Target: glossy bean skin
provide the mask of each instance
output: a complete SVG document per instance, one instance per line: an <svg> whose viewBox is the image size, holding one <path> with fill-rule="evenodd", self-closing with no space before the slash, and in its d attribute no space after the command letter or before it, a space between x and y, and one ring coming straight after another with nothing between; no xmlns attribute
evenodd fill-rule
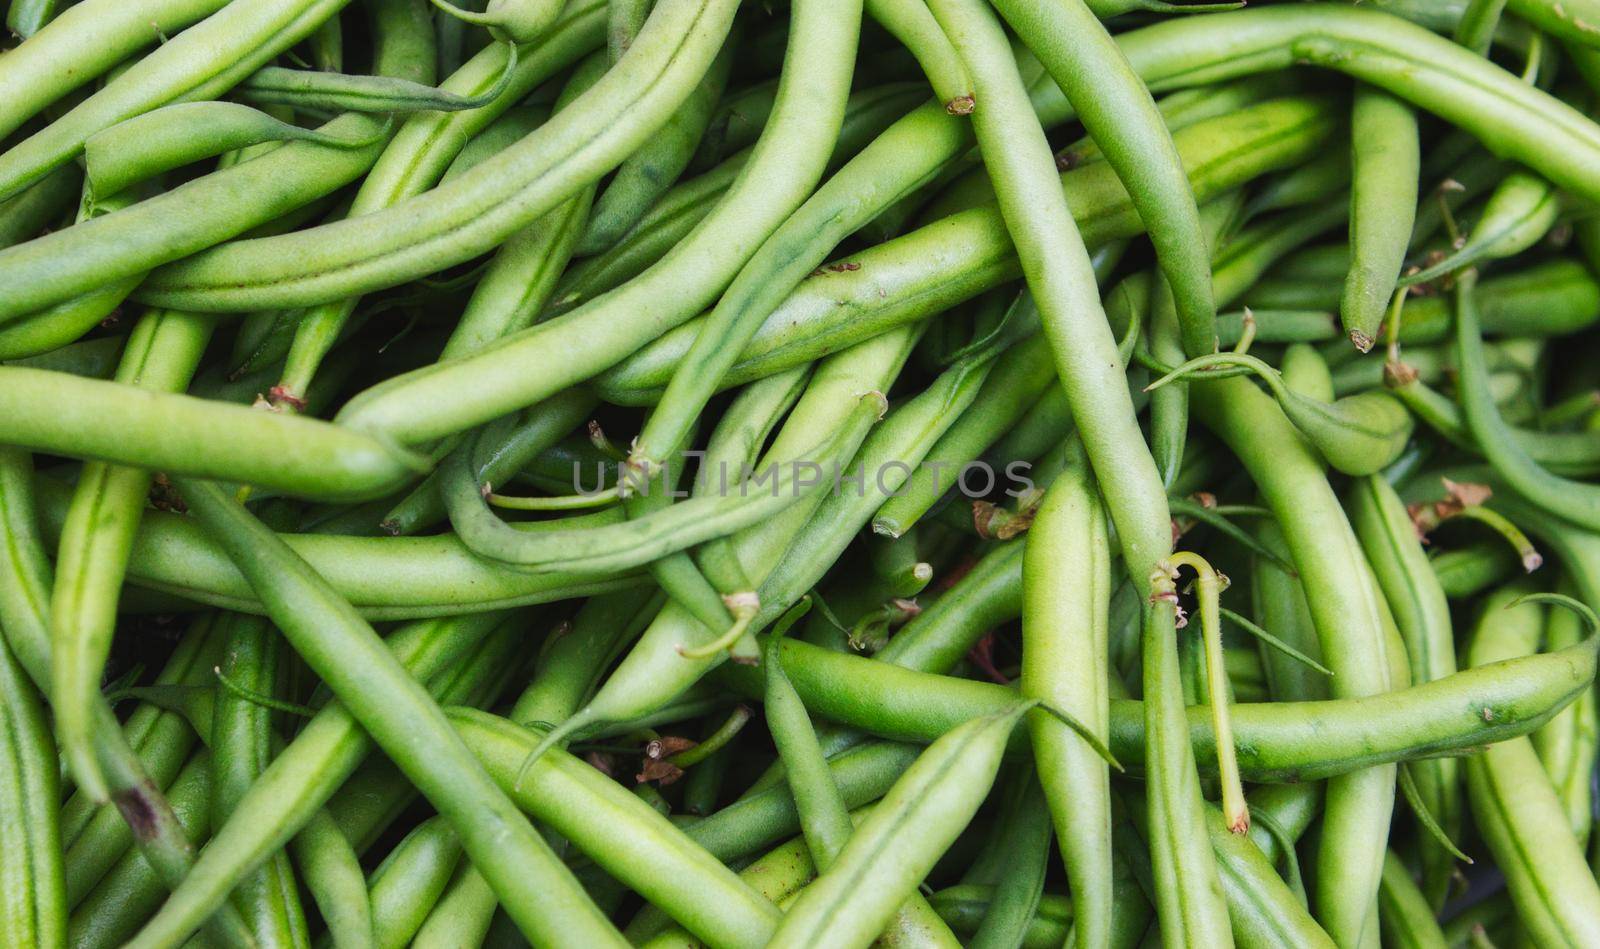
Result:
<svg viewBox="0 0 1600 949"><path fill-rule="evenodd" d="M1104 686L1109 673L1108 615L1110 595L1110 545L1096 488L1082 458L1052 484L1028 533L1022 580L1024 585L1022 694L1069 712L1104 738L1109 727L1109 697ZM1072 887L1075 944L1082 947L1108 945L1112 913L1111 796L1108 765L1084 741L1046 713L1035 710L1027 718L1036 765Z"/></svg>
<svg viewBox="0 0 1600 949"><path fill-rule="evenodd" d="M1411 879L1410 872L1400 858L1391 851L1386 855L1379 897L1380 926L1386 943L1409 949L1440 949L1447 945L1428 899Z"/></svg>
<svg viewBox="0 0 1600 949"><path fill-rule="evenodd" d="M42 130L0 155L0 195L7 196L77 156L88 136L116 122L172 101L217 98L274 56L300 41L349 0L287 0L235 8L223 7L129 67L103 88Z"/></svg>
<svg viewBox="0 0 1600 949"><path fill-rule="evenodd" d="M1519 920L1534 940L1554 944L1581 944L1596 938L1595 928L1600 924L1600 893L1529 739L1518 738L1492 747L1464 762L1473 820L1505 874ZM1506 587L1488 598L1468 650L1468 663L1473 666L1534 652L1542 632L1544 608L1538 604L1511 605L1520 590Z"/></svg>
<svg viewBox="0 0 1600 949"><path fill-rule="evenodd" d="M438 708L351 607L287 547L219 489L203 482L185 481L180 485L191 509L208 521L214 534L264 598L270 615L297 650L343 700L385 751L397 757L408 774L453 823L467 851L531 937L550 931L579 932L596 945L620 944L622 940L548 848L483 771L452 732ZM343 633L343 656L336 661L326 648L334 630ZM437 739L426 755L415 754L417 736L432 733Z"/></svg>
<svg viewBox="0 0 1600 949"><path fill-rule="evenodd" d="M1416 119L1412 108L1388 93L1359 85L1352 109L1352 180L1350 214L1351 267L1345 279L1340 309L1344 331L1358 350L1368 351L1375 341L1404 262L1413 227L1413 218L1401 212L1415 207L1420 159Z"/></svg>
<svg viewBox="0 0 1600 949"><path fill-rule="evenodd" d="M1562 803L1574 836L1582 846L1588 846L1593 824L1591 786L1581 777L1592 773L1597 743L1591 738L1596 731L1596 694L1592 692L1583 695L1548 724L1532 735L1533 744ZM1578 641L1586 634L1581 617L1569 610L1549 610L1545 633L1545 650L1556 650ZM1587 568L1572 566L1573 573Z"/></svg>

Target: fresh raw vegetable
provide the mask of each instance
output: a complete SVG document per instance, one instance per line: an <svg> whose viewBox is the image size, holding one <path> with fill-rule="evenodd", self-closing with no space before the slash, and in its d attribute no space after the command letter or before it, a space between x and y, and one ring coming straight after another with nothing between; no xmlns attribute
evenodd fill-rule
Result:
<svg viewBox="0 0 1600 949"><path fill-rule="evenodd" d="M53 947L306 946L998 947L1587 945L1600 941L1600 839L1593 833L1600 711L1600 20L1598 0L1255 0L789 0L8 0L0 77L0 945Z"/></svg>

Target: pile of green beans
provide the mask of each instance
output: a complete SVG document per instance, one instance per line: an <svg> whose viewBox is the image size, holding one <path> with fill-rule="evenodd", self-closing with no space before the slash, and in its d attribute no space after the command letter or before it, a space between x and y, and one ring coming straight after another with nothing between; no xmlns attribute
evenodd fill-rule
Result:
<svg viewBox="0 0 1600 949"><path fill-rule="evenodd" d="M959 947L1600 946L1600 152L1600 0L787 0L0 0L0 915L0 945L52 947Z"/></svg>

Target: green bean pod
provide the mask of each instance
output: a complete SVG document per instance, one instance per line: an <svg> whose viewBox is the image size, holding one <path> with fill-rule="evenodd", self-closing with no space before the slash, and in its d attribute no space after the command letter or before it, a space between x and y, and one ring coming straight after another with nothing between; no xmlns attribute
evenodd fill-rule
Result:
<svg viewBox="0 0 1600 949"><path fill-rule="evenodd" d="M1400 684L1390 681L1390 665L1376 588L1366 583L1364 554L1315 456L1283 413L1276 410L1269 398L1242 379L1208 382L1195 394L1196 415L1234 450L1273 510L1306 588L1318 592L1308 600L1324 657L1335 674L1330 683L1335 697L1360 697L1370 701ZM1331 782L1323 842L1318 857L1318 918L1336 942L1358 940L1374 908L1393 802L1394 768L1380 767Z"/></svg>
<svg viewBox="0 0 1600 949"><path fill-rule="evenodd" d="M1399 401L1384 391L1361 392L1330 403L1295 391L1285 384L1280 373L1254 357L1235 353L1222 353L1192 361L1152 384L1153 388L1181 378L1196 379L1195 371L1207 366L1244 366L1262 377L1287 418L1329 464L1341 472L1356 476L1370 475L1392 463L1405 448L1415 422Z"/></svg>
<svg viewBox="0 0 1600 949"><path fill-rule="evenodd" d="M408 79L389 76L368 76L267 66L257 70L240 83L234 92L241 100L263 105L283 105L302 110L341 111L400 114L423 111L450 112L478 109L499 98L509 85L517 67L517 46L509 45L505 70L495 85L475 96L465 96Z"/></svg>
<svg viewBox="0 0 1600 949"><path fill-rule="evenodd" d="M311 497L350 499L380 497L414 477L419 463L407 453L371 437L327 423L252 410L248 408L41 370L0 367L0 441L54 453L196 476L226 478Z"/></svg>
<svg viewBox="0 0 1600 949"><path fill-rule="evenodd" d="M14 946L65 947L67 911L63 873L63 851L57 803L60 798L57 755L37 689L25 676L9 645L0 640L0 754L5 762L0 790L0 838L8 857L0 871L0 884L7 896L0 911L0 939Z"/></svg>
<svg viewBox="0 0 1600 949"><path fill-rule="evenodd" d="M1593 825L1591 785L1585 778L1593 771L1597 747L1596 734L1600 729L1597 723L1596 694L1592 691L1583 695L1532 736L1534 747L1562 803L1574 836L1581 846L1587 846ZM1553 651L1578 642L1585 633L1581 617L1569 610L1551 610L1545 628L1545 649Z"/></svg>
<svg viewBox="0 0 1600 949"><path fill-rule="evenodd" d="M52 694L58 740L75 780L92 800L104 801L108 790L89 734L97 724L99 689L117 618L117 592L122 584L132 540L145 507L152 476L149 470L90 461L82 471L64 521L50 606L52 637ZM146 315L134 330L118 368L115 385L128 391L180 392L188 386L216 323L209 315L157 312Z"/></svg>
<svg viewBox="0 0 1600 949"><path fill-rule="evenodd" d="M1402 366L1385 374L1390 389L1417 418L1453 445L1480 456L1484 453L1465 425L1460 406L1450 398L1425 384L1409 366ZM1591 475L1600 470L1600 447L1590 433L1571 431L1548 431L1514 427L1509 430L1511 440L1535 463L1556 473L1571 476Z"/></svg>
<svg viewBox="0 0 1600 949"><path fill-rule="evenodd" d="M1080 118L1126 187L1153 243L1161 270L1172 290L1184 351L1191 357L1215 352L1217 346L1208 250L1196 201L1171 135L1148 90L1114 40L1084 3L1042 0L1001 0L997 9L1060 85Z"/></svg>
<svg viewBox="0 0 1600 949"><path fill-rule="evenodd" d="M866 0L864 12L910 51L921 67L938 99L951 114L964 114L972 109L971 82L963 62L924 3L917 0Z"/></svg>
<svg viewBox="0 0 1600 949"><path fill-rule="evenodd" d="M1561 202L1555 188L1539 176L1523 171L1513 171L1495 187L1465 242L1443 259L1413 274L1408 274L1401 282L1405 285L1422 283L1482 262L1514 256L1528 249L1544 238L1556 223L1561 210Z"/></svg>
<svg viewBox="0 0 1600 949"><path fill-rule="evenodd" d="M1600 891L1564 816L1563 808L1528 738L1516 738L1489 748L1465 761L1466 782L1474 821L1503 873L1521 924L1531 939L1541 943L1580 945L1600 937ZM1543 631L1543 609L1536 603L1516 603L1517 589L1506 587L1488 598L1468 648L1468 662L1472 667L1535 653Z"/></svg>
<svg viewBox="0 0 1600 949"><path fill-rule="evenodd" d="M360 148L376 144L383 131L357 138L344 138L286 123L258 110L233 102L205 101L164 106L123 121L90 136L84 145L88 184L96 196L110 196L135 183L201 159L266 142L305 141L335 148Z"/></svg>
<svg viewBox="0 0 1600 949"><path fill-rule="evenodd" d="M218 688L210 738L212 778L210 827L221 827L274 754L273 710L245 696L255 694L270 697L275 693L279 674L280 648L276 631L262 618L230 614L221 621L227 649L216 674L242 689ZM307 945L310 939L289 854L281 849L241 882L234 897L261 945Z"/></svg>
<svg viewBox="0 0 1600 949"><path fill-rule="evenodd" d="M20 46L7 51L0 69L0 84L9 92L0 108L0 138L8 137L27 120L74 89L108 71L143 48L225 7L227 0L84 0L69 6Z"/></svg>
<svg viewBox="0 0 1600 949"><path fill-rule="evenodd" d="M1467 755L1480 746L1529 734L1582 694L1596 665L1593 644L1585 643L1554 653L1508 661L1494 668L1465 670L1445 679L1358 699L1234 704L1231 708L1242 776L1248 781L1269 783L1307 781L1349 774L1394 762L1440 755ZM812 714L894 740L926 742L958 723L1004 708L1017 694L999 685L928 674L787 639L782 648L787 673ZM1142 702L1111 700L1111 752L1130 769L1138 769L1146 759ZM1202 765L1215 766L1209 709L1197 706L1186 711L1190 740ZM759 695L759 677L739 666L725 666L719 674L743 694Z"/></svg>
<svg viewBox="0 0 1600 949"><path fill-rule="evenodd" d="M575 843L612 874L672 914L689 929L716 945L762 945L779 918L777 909L641 801L581 761L555 751L542 757L518 780L520 767L540 736L496 716L467 709L451 709L451 721L499 784L542 822ZM598 809L605 809L605 819L595 820ZM664 866L676 867L671 873L657 872ZM648 864L640 858L646 851L652 854Z"/></svg>
<svg viewBox="0 0 1600 949"><path fill-rule="evenodd" d="M46 127L0 155L0 196L9 196L80 154L87 137L120 121L168 103L218 98L283 50L299 42L342 8L349 0L282 0L239 7L225 6L134 63L104 87Z"/></svg>
<svg viewBox="0 0 1600 949"><path fill-rule="evenodd" d="M951 730L920 755L848 841L835 862L791 905L768 944L775 946L866 946L871 942L972 817L994 781L1006 740L1028 704L1019 703L1014 709L977 719ZM910 822L923 830L915 835L896 832Z"/></svg>
<svg viewBox="0 0 1600 949"><path fill-rule="evenodd" d="M1442 679L1458 670L1447 598L1416 538L1416 530L1405 506L1388 482L1379 476L1370 476L1354 483L1347 504L1354 527L1404 641L1413 683ZM1458 763L1448 759L1438 759L1412 768L1425 804L1448 836L1454 837L1460 829L1462 806ZM1447 894L1455 859L1435 841L1425 840L1422 845L1423 878L1429 904L1439 908Z"/></svg>
<svg viewBox="0 0 1600 949"><path fill-rule="evenodd" d="M458 838L448 821L436 816L420 823L402 838L372 873L368 881L374 919L373 944L381 949L392 949L408 945L430 909L445 889L460 859L461 849Z"/></svg>
<svg viewBox="0 0 1600 949"><path fill-rule="evenodd" d="M0 247L7 247L32 239L64 215L71 207L77 195L80 176L77 167L63 167L19 193L0 202Z"/></svg>
<svg viewBox="0 0 1600 949"><path fill-rule="evenodd" d="M343 832L324 811L318 811L288 846L296 867L322 918L333 944L340 949L368 949L373 946L372 906L364 875L357 856Z"/></svg>
<svg viewBox="0 0 1600 949"><path fill-rule="evenodd" d="M1600 530L1600 486L1575 481L1552 474L1528 456L1515 439L1488 389L1488 371L1474 297L1475 271L1458 276L1455 296L1456 308L1456 348L1460 371L1460 397L1467 428L1494 470L1515 490L1541 508L1591 530Z"/></svg>
<svg viewBox="0 0 1600 949"><path fill-rule="evenodd" d="M1412 879L1409 870L1392 850L1386 855L1379 893L1379 920L1384 943L1405 949L1443 949L1448 945L1436 919L1432 904Z"/></svg>
<svg viewBox="0 0 1600 949"><path fill-rule="evenodd" d="M890 328L950 307L1019 275L1012 245L995 207L987 206L947 217L894 240L860 252L807 278L768 318L724 378L724 385L738 384L813 359ZM1333 125L1320 99L1277 99L1179 131L1174 137L1198 198L1204 201L1275 168L1294 164L1324 145ZM1086 244L1102 250L1116 238L1137 235L1143 225L1110 165L1094 164L1062 173L1060 180ZM704 323L695 320L665 334L598 378L599 389L606 400L627 404L646 404L668 381ZM928 260L953 261L950 267L929 268Z"/></svg>
<svg viewBox="0 0 1600 949"><path fill-rule="evenodd" d="M269 531L215 485L187 480L180 483L185 499L262 596L273 619L299 653L339 697L461 835L466 850L531 939L554 931L597 945L620 945L623 941L541 839L461 744L424 688L415 681L354 609ZM419 739L429 742L426 754L416 753Z"/></svg>
<svg viewBox="0 0 1600 949"><path fill-rule="evenodd" d="M1377 337L1403 265L1413 228L1413 218L1407 213L1416 207L1420 157L1416 116L1411 107L1389 93L1360 84L1356 91L1352 108L1351 198L1349 206L1351 265L1345 278L1340 310L1342 324L1353 345L1361 352L1369 351Z"/></svg>
<svg viewBox="0 0 1600 949"><path fill-rule="evenodd" d="M710 120L727 81L735 40L726 45L695 89L662 128L636 152L623 161L597 200L576 249L578 255L585 256L608 250L632 228L673 185L686 168Z"/></svg>
<svg viewBox="0 0 1600 949"><path fill-rule="evenodd" d="M1023 636L1022 695L1065 710L1104 737L1109 727L1109 697L1105 690L1109 669L1108 618L1110 595L1110 550L1105 518L1092 477L1081 458L1049 490L1027 534L1027 554L1023 562ZM1108 945L1112 913L1111 797L1108 765L1083 741L1046 713L1035 709L1028 718L1036 763L1071 885L1076 946L1085 947Z"/></svg>

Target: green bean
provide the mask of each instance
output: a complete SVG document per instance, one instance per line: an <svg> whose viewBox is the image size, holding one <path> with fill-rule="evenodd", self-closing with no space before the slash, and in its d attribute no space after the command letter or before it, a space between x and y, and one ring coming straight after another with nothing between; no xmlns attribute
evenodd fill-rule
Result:
<svg viewBox="0 0 1600 949"><path fill-rule="evenodd" d="M1371 474L1393 463L1408 442L1414 423L1403 405L1388 393L1376 390L1354 394L1330 403L1295 391L1285 384L1280 373L1253 356L1235 353L1221 353L1193 360L1147 387L1165 386L1169 381L1185 378L1194 381L1197 371L1208 366L1245 366L1262 378L1290 422L1313 445L1324 460L1343 473L1359 476Z"/></svg>
<svg viewBox="0 0 1600 949"><path fill-rule="evenodd" d="M1489 748L1464 762L1473 819L1505 877L1520 923L1536 942L1581 944L1593 938L1600 923L1600 891L1569 828L1561 806L1528 738L1516 738ZM1468 646L1468 664L1474 667L1535 652L1542 633L1543 617L1540 605L1518 601L1516 588L1504 588L1489 597Z"/></svg>
<svg viewBox="0 0 1600 949"><path fill-rule="evenodd" d="M950 114L968 114L972 109L971 83L963 63L923 0L866 0L865 12L913 54L937 96Z"/></svg>
<svg viewBox="0 0 1600 949"><path fill-rule="evenodd" d="M63 279L40 298L6 310L0 322L64 302L113 280L140 278L152 268L274 220L287 211L310 204L366 173L382 150L378 142L364 148L331 149L309 142L290 142L256 158L201 177L116 213L97 217L14 249L17 260L39 255L72 272L56 274ZM389 0L377 6L373 24L376 47L376 69L383 75L414 76L426 49L419 7L411 0ZM382 130L387 120L353 114L336 117L320 129L321 133L359 140Z"/></svg>
<svg viewBox="0 0 1600 949"><path fill-rule="evenodd" d="M967 874L968 878L989 877L994 885L988 911L968 945L990 949L997 946L1014 947L1021 942L1043 894L1051 839L1051 814L1033 769L1024 764L1009 768L1003 782L997 830ZM997 863L992 873L987 873L989 862Z"/></svg>
<svg viewBox="0 0 1600 949"><path fill-rule="evenodd" d="M141 933L141 938L158 945L181 939L221 903L248 870L277 849L318 813L318 809L373 748L369 738L344 706L336 702L324 707L280 754L234 807L234 816L214 833L222 845L202 851L197 863L202 872L191 875ZM434 679L440 671L457 662L506 618L501 613L412 624L393 634L387 643L408 672L423 682Z"/></svg>
<svg viewBox="0 0 1600 949"><path fill-rule="evenodd" d="M448 883L460 858L461 849L450 823L439 817L434 817L418 825L399 842L372 873L368 885L370 890L375 923L373 935L374 945L386 949L407 945Z"/></svg>
<svg viewBox="0 0 1600 949"><path fill-rule="evenodd" d="M1196 396L1196 415L1228 444L1250 473L1285 534L1294 563L1308 589L1318 591L1309 603L1325 661L1335 673L1330 684L1336 698L1362 697L1369 701L1393 688L1376 587L1361 581L1365 563L1361 548L1322 471L1321 464L1285 416L1274 408L1270 399L1243 380L1208 382ZM1318 855L1318 918L1336 942L1357 940L1374 907L1393 799L1394 769L1378 767L1331 782L1323 842ZM1235 709L1235 725L1243 728Z"/></svg>
<svg viewBox="0 0 1600 949"><path fill-rule="evenodd" d="M1108 620L1110 593L1110 550L1105 518L1092 478L1081 459L1051 486L1029 531L1022 579L1024 584L1022 694L1068 711L1104 737L1109 726L1109 698L1104 688L1109 671ZM1111 800L1108 765L1080 739L1065 733L1063 724L1035 709L1028 721L1037 766L1071 886L1076 946L1107 945L1112 918Z"/></svg>
<svg viewBox="0 0 1600 949"><path fill-rule="evenodd" d="M365 879L356 854L342 831L324 811L318 811L289 845L296 867L322 917L332 941L339 949L364 949L373 945L372 907Z"/></svg>
<svg viewBox="0 0 1600 949"><path fill-rule="evenodd" d="M0 639L0 753L4 759L4 784L0 788L0 837L8 857L0 874L6 897L0 912L0 931L8 944L53 947L65 946L64 922L67 912L63 874L63 851L57 804L60 797L57 755L38 692L27 678L8 644Z"/></svg>
<svg viewBox="0 0 1600 949"><path fill-rule="evenodd" d="M16 49L8 50L0 67L0 82L9 92L0 111L0 137L8 137L28 119L84 83L91 82L143 48L225 7L227 0L82 0L68 7Z"/></svg>
<svg viewBox="0 0 1600 949"><path fill-rule="evenodd" d="M63 167L19 193L0 202L0 247L8 247L31 239L60 218L70 208L78 193L79 173L75 167Z"/></svg>
<svg viewBox="0 0 1600 949"><path fill-rule="evenodd" d="M1146 88L1124 54L1084 3L1046 3L1039 0L1003 0L997 5L1002 15L1045 66L1123 181L1156 249L1158 263L1172 291L1185 353L1191 357L1207 354L1216 350L1215 309L1211 290L1210 267L1198 209L1172 137Z"/></svg>
<svg viewBox="0 0 1600 949"><path fill-rule="evenodd" d="M937 858L968 823L993 782L1007 737L1028 704L1019 703L1014 709L975 720L952 730L921 754L839 852L838 858L792 905L771 937L770 945L817 945L866 946L875 938L903 900L911 894ZM914 835L895 832L910 822L921 830Z"/></svg>
<svg viewBox="0 0 1600 949"><path fill-rule="evenodd" d="M981 107L974 112L974 126L1006 222L1057 361L1059 374L1091 466L1099 476L1128 571L1140 593L1152 599L1145 610L1143 660L1153 764L1149 810L1153 832L1152 861L1158 870L1158 908L1168 939L1194 939L1226 946L1230 939L1214 862L1204 838L1200 791L1192 751L1178 733L1182 701L1173 636L1173 602L1151 595L1171 591L1152 583L1171 548L1170 519L1155 462L1145 449L1082 239L1057 183L1053 155L1027 103L998 22L966 0L941 0L932 7L967 63ZM1208 318L1205 333L1209 346L1214 333ZM1188 883L1179 883L1180 865Z"/></svg>
<svg viewBox="0 0 1600 949"><path fill-rule="evenodd" d="M1529 248L1545 237L1555 223L1562 207L1555 189L1539 176L1526 172L1514 171L1498 184L1484 206L1478 221L1465 242L1442 260L1404 278L1401 283L1408 285L1426 282L1480 262L1514 256Z"/></svg>
<svg viewBox="0 0 1600 949"><path fill-rule="evenodd" d="M354 499L382 496L412 477L416 463L409 455L371 437L318 421L288 417L231 405L40 370L0 367L0 402L5 408L0 437L9 444L125 465L141 465L176 473L228 478L312 497ZM229 433L225 445L211 437L221 430ZM184 433L181 445L174 442L174 433Z"/></svg>
<svg viewBox="0 0 1600 949"><path fill-rule="evenodd" d="M941 222L822 268L804 279L763 323L720 384L725 387L747 382L815 359L909 321L921 319L1005 282L1017 274L1006 236L992 207ZM1067 172L1062 178L1089 243L1096 246L1096 269L1116 262L1112 238L1138 232L1140 225L1108 166ZM667 333L598 378L598 389L609 402L643 405L657 398L690 348L704 322L697 318ZM1209 180L1197 169L1196 190L1204 196L1227 182L1259 172L1196 154L1196 162L1219 175ZM968 272L930 271L925 261L950 256L974 268ZM1179 132L1180 147L1194 143L1196 153L1207 150L1201 143L1223 145L1223 138L1201 139L1202 134L1222 131L1214 126L1187 137ZM1264 140L1262 150L1250 154L1250 161L1277 162ZM1243 158L1229 146L1230 157Z"/></svg>
<svg viewBox="0 0 1600 949"><path fill-rule="evenodd" d="M1406 648L1413 683L1441 679L1458 671L1448 603L1443 589L1416 539L1416 530L1405 507L1392 487L1381 476L1369 476L1354 483L1347 503L1354 528L1395 619ZM1455 761L1441 759L1420 764L1413 769L1424 804L1446 833L1452 837L1458 834L1462 816L1459 769ZM1428 904L1436 909L1444 903L1454 865L1452 856L1434 842L1422 843L1423 880Z"/></svg>
<svg viewBox="0 0 1600 949"><path fill-rule="evenodd" d="M576 248L577 255L584 256L608 250L631 229L672 186L683 172L703 135L726 83L735 41L724 48L700 82L665 125L638 151L624 160L599 196Z"/></svg>
<svg viewBox="0 0 1600 949"><path fill-rule="evenodd" d="M129 67L104 87L46 127L0 155L0 196L9 196L80 154L89 135L168 102L213 99L228 91L277 54L301 41L349 0L285 0L275 3L223 8L179 34Z"/></svg>
<svg viewBox="0 0 1600 949"><path fill-rule="evenodd" d="M1350 774L1396 761L1446 754L1465 754L1485 744L1527 734L1542 725L1581 693L1594 666L1593 648L1586 643L1555 653L1513 661L1491 670L1470 669L1438 681L1357 699L1234 704L1232 711L1242 776L1252 782L1305 781ZM897 740L928 741L959 722L998 710L1016 694L1002 686L917 672L788 640L781 649L790 678L813 714ZM1129 768L1138 768L1146 758L1141 702L1111 700L1111 752ZM1189 735L1200 763L1214 762L1209 710L1197 706L1187 711ZM759 694L760 684L744 667L726 666L720 674L744 694Z"/></svg>
<svg viewBox="0 0 1600 949"><path fill-rule="evenodd" d="M118 123L89 137L84 145L88 184L96 196L109 196L141 180L207 157L265 142L306 141L336 148L361 148L375 144L383 132L351 140L282 122L265 113L237 103L208 101L168 105Z"/></svg>
<svg viewBox="0 0 1600 949"><path fill-rule="evenodd" d="M68 941L75 946L110 947L124 945L143 919L158 906L164 895L163 888L139 853L129 852L123 856L74 911L68 922ZM202 750L189 760L169 791L173 811L186 837L204 840L209 828L210 770L208 753ZM249 931L239 933L249 945Z"/></svg>
<svg viewBox="0 0 1600 949"><path fill-rule="evenodd" d="M58 14L58 0L14 0L8 7L6 18L6 27L21 39L28 39Z"/></svg>
<svg viewBox="0 0 1600 949"><path fill-rule="evenodd" d="M611 250L577 263L561 279L550 311L553 316L621 285L654 264L705 217L735 179L752 152L748 148L737 152L715 167L667 192ZM847 102L843 123L827 168L835 170L893 122L924 99L921 90L909 84L890 84L855 92Z"/></svg>
<svg viewBox="0 0 1600 949"><path fill-rule="evenodd" d="M1593 771L1597 744L1593 737L1600 729L1596 723L1596 695L1592 691L1582 695L1549 723L1532 735L1533 745L1564 807L1575 838L1581 846L1587 846L1593 823L1591 786L1587 778ZM1585 632L1580 616L1569 610L1553 610L1547 619L1544 638L1547 651L1563 648L1580 640ZM1571 569L1575 572L1583 568L1575 565Z"/></svg>
<svg viewBox="0 0 1600 949"><path fill-rule="evenodd" d="M1416 206L1418 170L1420 162L1417 123L1412 108L1389 93L1360 84L1356 91L1352 111L1352 183L1349 209L1351 266L1345 279L1340 311L1343 328L1358 351L1367 352L1375 342L1402 267L1413 228L1413 218L1405 213Z"/></svg>
<svg viewBox="0 0 1600 949"><path fill-rule="evenodd" d="M1470 271L1458 277L1456 293L1456 342L1460 371L1462 409L1468 430L1491 466L1516 490L1542 508L1591 529L1600 529L1600 488L1560 477L1543 469L1518 445L1487 389L1487 368L1473 294L1475 274Z"/></svg>
<svg viewBox="0 0 1600 949"><path fill-rule="evenodd" d="M1591 0L1560 0L1509 0L1506 8L1539 29L1561 39L1592 47L1600 45L1600 5Z"/></svg>
<svg viewBox="0 0 1600 949"><path fill-rule="evenodd" d="M477 109L498 99L509 86L517 65L517 45L509 44L505 68L495 85L475 96L465 97L443 89L399 77L353 75L276 67L263 67L244 79L234 93L245 101L265 105L283 105L302 110L343 111L371 113L405 113L423 111L451 112Z"/></svg>
<svg viewBox="0 0 1600 949"><path fill-rule="evenodd" d="M273 756L272 710L226 687L217 691L209 746L211 750L211 827L221 827ZM235 898L258 941L264 945L296 945L310 942L288 852L279 850L235 889ZM216 673L218 680L232 682L242 689L271 697L279 675L280 651L276 632L261 618L231 614L223 618L220 634L226 638L226 651Z"/></svg>
<svg viewBox="0 0 1600 949"><path fill-rule="evenodd" d="M350 707L353 714L462 835L464 848L530 937L558 930L601 946L621 939L543 842L461 745L424 689L414 681L350 605L276 537L215 486L195 481L182 481L183 496L263 598L275 623L310 665ZM427 754L413 752L424 735L429 736Z"/></svg>
<svg viewBox="0 0 1600 949"><path fill-rule="evenodd" d="M1447 944L1436 920L1431 903L1412 879L1409 871L1392 850L1386 855L1379 893L1379 920L1385 944L1412 949L1443 949Z"/></svg>
<svg viewBox="0 0 1600 949"><path fill-rule="evenodd" d="M466 709L453 709L450 713L453 724L490 773L526 809L581 848L617 878L672 914L691 931L717 945L751 945L763 942L779 918L778 910L644 803L589 766L557 751L546 754L527 770L520 767L540 736L503 719ZM603 808L605 819L594 819Z"/></svg>
<svg viewBox="0 0 1600 949"><path fill-rule="evenodd" d="M981 885L959 884L936 891L929 898L929 902L951 928L961 934L974 933L987 914L994 887ZM1065 896L1047 892L1043 896L1028 925L1020 944L1023 949L1053 949L1064 944L1069 936L1073 921L1071 903Z"/></svg>
<svg viewBox="0 0 1600 949"><path fill-rule="evenodd" d="M573 7L542 41L533 46L526 58L498 44L479 53L442 84L441 90L478 101L498 91L485 106L465 112L413 117L397 133L352 201L348 218L370 214L429 189L465 163L456 160L474 137L537 85L590 52L602 40L602 2L593 0ZM279 385L285 397L277 401L290 408L303 395L326 356L351 319L359 297L323 301L304 316L296 330ZM598 63L578 69L558 100L558 109L599 79ZM592 189L580 186L574 196L548 213L554 221L584 204ZM506 255L520 258L529 239L520 235L511 239ZM470 326L459 332L468 336L482 317L476 317ZM452 356L463 341L450 348Z"/></svg>
<svg viewBox="0 0 1600 949"><path fill-rule="evenodd" d="M97 723L98 690L116 621L116 593L122 584L129 550L151 485L151 474L143 469L91 462L84 468L65 516L50 608L52 639L52 694L57 736L74 779L92 801L105 801L108 792L89 733ZM116 382L131 391L177 392L187 388L214 327L213 318L193 314L153 312L142 319L132 334L117 371Z"/></svg>

